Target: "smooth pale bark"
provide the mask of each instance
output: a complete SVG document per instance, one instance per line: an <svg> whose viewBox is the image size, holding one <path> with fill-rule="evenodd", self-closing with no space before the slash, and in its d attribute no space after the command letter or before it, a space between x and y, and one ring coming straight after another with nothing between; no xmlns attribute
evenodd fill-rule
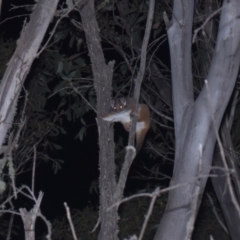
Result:
<svg viewBox="0 0 240 240"><path fill-rule="evenodd" d="M215 151L213 159L214 166L217 166L217 168L214 168L212 172L219 176L211 178L213 185L216 194L223 213L225 222L229 232L231 239L240 239L240 228L235 226L239 226L240 222L240 216L232 200L232 197L227 184L227 177L222 169L224 169L224 164L218 147ZM239 178L240 174L239 165L239 160L231 142L230 130L228 127L229 123L225 120L221 127L221 136L223 147L225 151L226 161L227 159L229 169L234 170L234 171L231 175L232 180L233 184L233 188L235 189L234 193L236 193L236 198L240 199L239 198Z"/></svg>
<svg viewBox="0 0 240 240"><path fill-rule="evenodd" d="M28 211L24 208L20 208L19 211L23 222L25 234L25 240L35 240L35 228L36 220L40 211L40 206L43 196L43 192L40 192L38 198L35 203L34 207L29 211ZM47 235L47 239L51 239L51 236L49 235ZM50 232L48 233L50 234Z"/></svg>
<svg viewBox="0 0 240 240"><path fill-rule="evenodd" d="M58 0L39 0L36 5L29 21L22 31L21 37L18 41L17 47L9 63L0 85L0 149L3 144L6 137L7 131L11 128L14 115L16 111L16 106L20 91L32 64L36 56L42 40L46 33L48 27L54 15L57 6Z"/></svg>
<svg viewBox="0 0 240 240"><path fill-rule="evenodd" d="M217 143L216 145L213 158L213 168L212 172L215 176L211 178L212 183L219 203L224 217L225 223L228 229L229 234L231 237L231 239L240 239L240 228L234 227L240 225L240 216L236 207L236 206L232 200L233 197L228 185L226 185L228 179L226 173L226 167L224 166L222 157ZM238 91L235 91L234 97L228 105L228 109L224 115L224 119L221 124L219 132L221 140L225 154L226 161L229 169L234 170L231 173L231 179L233 184L234 192L236 199L240 200L240 183L239 181L240 177L239 160L233 146L230 132L231 132L232 125L238 96ZM198 32L200 37L199 46L201 50L207 52L205 61L201 61L198 67L200 76L206 76L208 72L209 66L213 55L215 44L216 28L218 24L214 18L210 19L209 18L216 10L215 2L211 0L204 0L204 17L203 21L208 20L204 26L203 31Z"/></svg>
<svg viewBox="0 0 240 240"><path fill-rule="evenodd" d="M222 153L219 148L218 143L215 149L213 159L213 168L212 173L216 176L211 178L213 186L224 216L225 223L227 227L231 239L240 239L240 228L236 227L240 225L240 218L239 209L236 202L240 203L239 202L240 198L240 180L239 158L237 153L234 148L231 137L231 131L234 119L235 112L238 100L239 92L236 90L229 106L230 106L224 116L219 133L221 138L221 142L223 149L226 162L222 157ZM229 179L231 179L232 189L230 189L228 183L227 185ZM227 175L226 168L228 168L231 174Z"/></svg>
<svg viewBox="0 0 240 240"><path fill-rule="evenodd" d="M175 133L177 137L180 131L182 132L181 124L187 107L193 105L193 95L192 72L191 43L192 39L192 31L193 17L194 1L190 0L180 1L176 0L174 1L172 23L168 30L168 37L170 49L171 65L172 91L174 121ZM176 142L177 141L183 142L180 139L176 138Z"/></svg>
<svg viewBox="0 0 240 240"><path fill-rule="evenodd" d="M191 89L192 81L190 65L191 57L191 40L188 35L193 31L188 24L192 24L193 6L191 1L182 1L174 0L173 23L168 30L168 34L171 53L173 100L175 126L176 146L174 173L171 183L171 187L180 184L185 185L170 191L167 206L154 240L161 239L172 240L187 239L191 237L191 218L195 219L210 169L211 169L213 152L216 140L216 135L214 129L214 125L218 129L235 84L240 62L240 50L239 46L240 42L240 14L239 1L224 1L221 15L217 40L213 57L207 77L208 83L208 89L204 86L196 101L193 102L192 92L188 93ZM197 187L200 187L198 201L194 202ZM202 158L200 158L200 144L202 147ZM196 212L193 211L195 202L197 206ZM214 123L213 125L212 115L214 118Z"/></svg>

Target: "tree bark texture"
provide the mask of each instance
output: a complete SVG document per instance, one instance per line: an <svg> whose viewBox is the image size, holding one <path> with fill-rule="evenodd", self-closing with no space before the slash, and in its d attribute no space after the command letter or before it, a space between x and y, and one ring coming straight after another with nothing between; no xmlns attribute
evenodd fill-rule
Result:
<svg viewBox="0 0 240 240"><path fill-rule="evenodd" d="M106 210L114 203L114 193L116 189L115 164L114 159L114 149L113 130L110 123L97 118L98 125L99 139L99 162L100 176L99 180L100 198L100 216L101 226L98 238L100 240L113 240L117 239L118 229L117 223L118 221L118 217L117 208L113 208L109 211ZM114 62L110 62L108 65L106 64L100 41L99 30L96 18L96 12L94 8L94 0L90 0L82 7L80 7L80 12L82 19L82 24L85 34L87 42L89 54L91 60L94 79L94 85L97 96L97 110L98 114L103 115L107 113L110 108L111 88Z"/></svg>
<svg viewBox="0 0 240 240"><path fill-rule="evenodd" d="M171 57L172 80L173 92L173 103L175 127L176 146L174 171L171 186L182 185L169 192L168 201L164 215L160 223L155 239L173 240L188 239L191 235L190 231L191 219L195 219L201 199L212 164L212 158L216 140L215 126L218 129L235 84L240 62L240 51L239 47L240 41L240 9L238 0L230 1L224 1L221 13L220 21L217 40L213 56L207 77L208 87L205 85L196 100L193 99L193 91L191 61L191 48L193 5L195 1L181 1L175 0L173 11L172 24L168 29L168 34ZM197 187L201 187L198 195L196 212L194 212L194 200Z"/></svg>
<svg viewBox="0 0 240 240"><path fill-rule="evenodd" d="M28 211L24 208L20 208L19 211L23 222L25 235L25 240L35 240L35 232L36 220L38 216L38 214L40 210L40 206L43 196L43 192L40 192L37 200L33 208L29 211ZM48 235L46 239L50 239L52 237Z"/></svg>
<svg viewBox="0 0 240 240"><path fill-rule="evenodd" d="M236 105L238 96L238 92L235 92L234 96L228 105L229 110L224 114L224 119L220 127L219 132L229 170L225 168L218 144L217 142L214 152L213 161L213 168L212 172L214 175L211 179L215 192L221 207L225 222L228 228L229 235L231 236L231 239L240 239L240 229L235 227L240 224L240 216L232 199L231 192L227 183L228 177L232 179L235 197L239 200L240 198L240 183L238 179L240 179L240 172L238 164L239 160L235 152L230 133L232 126ZM200 31L200 39L199 43L201 49L205 51L205 61L201 61L197 67L199 68L201 77L200 80L201 84L204 85L204 78L207 74L214 51L217 22L214 18L210 19L209 17L217 10L216 8L215 1L211 0L204 0L204 20L203 18L204 26L203 31ZM233 171L230 176L227 176L229 171Z"/></svg>
<svg viewBox="0 0 240 240"><path fill-rule="evenodd" d="M240 239L240 228L236 227L240 225L240 215L233 201L232 200L232 196L227 183L227 177L230 177L232 181L235 195L239 204L240 194L240 184L239 180L240 174L239 163L239 159L234 149L231 139L230 128L231 130L231 120L226 116L221 126L220 133L222 141L223 148L225 153L225 157L228 165L229 171L232 171L231 175L227 176L225 166L224 166L222 157L220 153L219 147L216 147L214 152L213 161L214 167L212 171L218 177L213 177L211 180L220 205L224 216L225 222L227 226L231 239ZM234 109L235 108L235 104L233 104Z"/></svg>

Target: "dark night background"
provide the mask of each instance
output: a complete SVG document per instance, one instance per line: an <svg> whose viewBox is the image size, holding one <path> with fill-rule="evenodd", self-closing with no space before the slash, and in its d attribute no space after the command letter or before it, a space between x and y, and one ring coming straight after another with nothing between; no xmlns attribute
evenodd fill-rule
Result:
<svg viewBox="0 0 240 240"><path fill-rule="evenodd" d="M63 204L65 201L71 209L83 209L88 205L92 205L97 211L99 202L98 192L92 190L90 194L90 188L95 180L95 186L98 186L97 182L99 173L98 166L98 135L94 112L90 111L83 117L89 126L82 142L76 136L82 126L81 121L71 122L67 121L63 116L63 125L67 134L61 134L56 138L51 138L55 143L62 146L61 150L48 152L49 156L54 159L60 159L64 161L59 171L53 175L52 163L39 161L36 169L35 194L38 194L40 190L44 192L44 196L41 206L41 210L48 220L52 221L58 216L64 216L66 213ZM1 34L6 38L18 39L22 28L24 19L29 12L22 8L9 11L12 5L17 6L31 4L34 2L25 0L23 1L3 1L0 30ZM146 184L146 178L139 179L139 175L143 176L150 173L142 166L150 167L157 163L155 160L145 158L148 156L143 149L141 155L136 158L131 168L125 191L126 195L134 193L136 189L142 189ZM34 203L21 195L14 203L16 209L24 207L29 211L32 207ZM32 172L28 171L18 176L16 180L17 186L24 184L30 186L31 182ZM120 124L116 124L115 129L115 137L117 140L119 136L123 136L123 146L126 145L128 135ZM57 96L48 101L45 109L50 112L55 110L60 99L60 96ZM106 58L110 60L119 56L111 54L111 50ZM166 169L165 174L171 174L171 167L162 167ZM58 79L56 78L49 87L53 89L55 84L57 84ZM15 221L22 227L20 217L15 217ZM31 78L31 71L26 80L26 87ZM32 66L32 70L38 63L38 59L36 59ZM150 130L146 138L149 139L153 133ZM37 227L37 231L41 232L44 226ZM168 50L165 45L162 49ZM28 166L31 170L31 161ZM73 51L66 48L66 51ZM63 21L68 21L68 19L63 19ZM167 58L166 63L170 62ZM156 182L152 179L152 183Z"/></svg>
<svg viewBox="0 0 240 240"><path fill-rule="evenodd" d="M39 191L44 191L44 196L41 205L41 210L48 220L53 221L58 217L66 217L66 212L63 203L66 201L72 212L73 209L83 210L90 205L97 213L99 204L98 183L99 170L98 161L98 131L95 119L97 115L92 111L88 111L83 115L83 119L88 126L82 141L79 138L79 132L83 125L78 117L75 122L67 120L67 116L61 116L62 124L67 134L60 134L56 137L49 137L49 141L52 141L63 148L59 150L49 150L47 153L50 158L64 160L62 165L55 175L52 161L44 161L37 158L37 163L35 183L35 194L38 195ZM152 119L162 124L170 126L169 129L163 127L160 134L156 130L157 126L152 123L152 127L148 133L143 148L132 164L126 186L125 191L125 196L129 196L142 190L151 191L157 186L163 187L168 185L172 171L173 161L167 161L147 148L147 142L158 142L159 146L163 144L161 140L171 135L169 142L165 143L173 150L167 155L166 153L166 158L173 159L174 139L173 128L172 123L165 122L157 115L152 112L151 115ZM32 5L34 1L26 0L3 0L0 28L0 32L2 37L16 41L20 35L24 20L31 12L25 10L25 8L19 8L10 11L11 6ZM122 145L117 148L116 152L123 157L123 150L127 143L128 135L123 128L121 124L116 123L114 129L115 142L122 141ZM165 39L156 51L156 55L160 55L162 63L170 70L170 64L168 43ZM28 170L16 177L17 188L24 184L31 186L32 170L31 172L32 160L28 164ZM48 100L44 109L47 113L54 113L58 107L59 103L63 97L60 95L56 95ZM118 54L112 50L110 45L105 42L103 45L105 57L107 62L113 59L116 60L116 67L121 60ZM33 202L20 195L18 199L13 202L16 210L23 207L29 210L33 207ZM70 48L68 45L70 37L68 36L62 43L60 54L68 57L76 53L76 48ZM25 82L25 87L28 88L37 68L41 61L41 57L35 60ZM36 235L40 240L46 231L46 227L41 220L37 220ZM47 85L52 92L59 81L59 76L54 75L52 81ZM23 225L20 217L16 216L14 222L20 228L21 235L23 232ZM62 21L76 32L78 31L70 22L70 18L64 18ZM156 164L165 176L154 175L150 173L154 171ZM86 59L87 65L91 64L87 53L87 49L84 49L85 53L82 57ZM74 12L69 15L77 21L81 21L78 15ZM167 114L172 118L172 110L166 109ZM49 27L49 32L54 27L55 21L53 21ZM160 34L166 34L165 26L163 27ZM23 239L23 235L13 238L11 239ZM157 101L153 102L156 108L159 106ZM117 157L118 164L119 166L121 157ZM58 8L64 2L60 1ZM170 72L165 75L170 78ZM37 151L44 151L41 147ZM168 135L171 128L172 134ZM143 86L148 86L149 82Z"/></svg>

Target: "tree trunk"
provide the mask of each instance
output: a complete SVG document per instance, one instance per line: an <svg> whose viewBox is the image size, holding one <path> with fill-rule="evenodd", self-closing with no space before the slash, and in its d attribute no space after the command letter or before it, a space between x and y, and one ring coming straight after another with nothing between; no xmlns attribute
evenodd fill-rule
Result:
<svg viewBox="0 0 240 240"><path fill-rule="evenodd" d="M225 222L228 228L229 234L231 237L231 239L240 239L240 228L236 227L240 225L240 215L237 210L236 206L232 200L232 196L229 188L227 182L227 177L231 177L233 185L232 186L235 191L233 192L238 200L239 205L240 187L239 179L240 175L239 164L239 159L236 154L231 140L231 136L230 132L231 128L231 120L226 116L221 126L220 132L221 138L226 160L228 165L229 171L232 171L231 176L227 175L226 171L221 154L220 155L219 147L216 147L213 158L214 167L212 171L217 177L213 177L211 180L216 194L222 210L224 216ZM235 108L235 104L234 103L232 107Z"/></svg>
<svg viewBox="0 0 240 240"><path fill-rule="evenodd" d="M171 186L182 185L169 192L168 201L165 212L155 237L155 240L160 239L169 239L173 240L186 239L190 239L193 230L193 226L201 199L212 163L212 159L216 138L215 127L218 129L235 84L240 62L240 22L238 18L240 14L239 1L224 1L221 15L217 40L213 57L207 78L208 82L208 87L204 86L196 101L193 100L193 95L191 65L191 46L193 5L193 1L181 1L175 0L174 5L172 23L168 30L171 57L173 96L173 103L175 127L176 146L174 171Z"/></svg>
<svg viewBox="0 0 240 240"><path fill-rule="evenodd" d="M16 49L9 63L2 80L0 86L0 149L5 141L7 131L11 128L12 123L14 115L16 111L16 107L18 98L23 84L33 62L37 55L37 52L39 48L43 38L52 19L58 3L58 0L48 1L50 0L39 0L36 5L30 19L29 23L24 27Z"/></svg>
<svg viewBox="0 0 240 240"><path fill-rule="evenodd" d="M99 163L100 175L99 179L100 199L100 205L99 218L101 225L100 232L98 238L100 240L105 240L109 239L114 240L118 239L117 235L118 233L118 228L117 224L118 220L118 215L117 208L113 208L107 212L107 210L114 202L114 193L116 189L115 164L114 157L114 149L113 130L110 123L104 121L100 118L97 119L99 136ZM82 19L82 24L85 34L87 42L89 54L91 60L94 79L94 85L97 95L97 112L100 116L106 114L109 108L110 109L111 88L114 61L106 65L100 41L98 24L97 24L93 0L89 0L82 8L80 5L80 12Z"/></svg>

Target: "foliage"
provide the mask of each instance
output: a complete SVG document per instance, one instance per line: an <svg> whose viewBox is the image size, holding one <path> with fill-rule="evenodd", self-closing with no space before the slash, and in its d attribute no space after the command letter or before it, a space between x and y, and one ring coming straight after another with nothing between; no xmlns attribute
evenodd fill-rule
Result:
<svg viewBox="0 0 240 240"><path fill-rule="evenodd" d="M1 217L0 220L1 221L0 228L0 239L6 239L6 238L8 231L9 223L9 219L7 219L7 220ZM11 230L11 235L14 237L18 236L20 229L20 227L16 225L13 225L13 226Z"/></svg>
<svg viewBox="0 0 240 240"><path fill-rule="evenodd" d="M135 234L138 236L147 212L150 202L149 198L135 198L122 204L119 210L120 216L119 225L120 231L119 236L121 240ZM205 194L203 200L200 210L200 213L197 219L196 225L193 237L193 240L208 239L211 234L215 239L228 240L229 236L224 232L213 212L213 208L217 209L218 216L223 222L223 218L217 202L216 196L212 193L211 195L214 200L214 207L209 201ZM97 223L98 215L98 211L91 206L88 206L82 210L76 209L72 209L71 212L73 224L77 235L82 240L92 240L97 239L99 227L94 233L92 231ZM143 239L153 239L155 233L164 210L167 199L167 195L162 195L156 202L154 206L153 211L147 225L148 226ZM60 240L68 240L72 239L72 235L70 229L66 216L56 218L53 223L53 239ZM143 192L147 191L145 188ZM141 194L141 191L137 192Z"/></svg>
<svg viewBox="0 0 240 240"><path fill-rule="evenodd" d="M196 225L193 237L194 240L203 239L209 239L210 234L214 239L228 240L230 239L229 235L224 231L219 222L220 221L225 224L220 207L219 206L216 197L213 192L211 195L208 191L208 193L214 201L213 206L212 204L207 197L205 193L199 210L199 214L196 221ZM217 218L214 212L214 208L216 210Z"/></svg>
<svg viewBox="0 0 240 240"><path fill-rule="evenodd" d="M88 206L81 211L77 209L75 209L71 210L71 216L76 232L77 236L81 236L81 239L89 240L92 239L97 239L97 233L96 231L92 233L91 232L93 228L97 221L97 212L93 210L93 208ZM58 240L65 240L72 239L72 234L68 224L69 224L66 218L67 217L60 217L56 219L55 219L52 226L53 226L53 234L52 238Z"/></svg>
<svg viewBox="0 0 240 240"><path fill-rule="evenodd" d="M136 198L128 202L124 203L122 207L120 207L120 216L119 225L121 230L119 234L120 239L127 237L134 234L138 234L141 229L144 219L145 215L150 203L149 198ZM75 209L71 210L71 214L73 223L77 236L84 240L92 240L97 239L98 233L98 229L92 233L92 231L97 223L98 216L98 212L92 206L88 206L82 210ZM164 197L159 198L155 205L154 209L148 224L149 228L145 234L145 239L152 239L156 230L156 226L159 221L160 216L164 209L164 205L166 201L166 196L162 196ZM53 225L53 239L60 240L65 240L72 239L72 235L66 217L60 217L54 220Z"/></svg>
<svg viewBox="0 0 240 240"><path fill-rule="evenodd" d="M96 96L93 87L93 80L92 73L83 32L75 28L69 19L63 19L58 26L51 44L35 63L30 73L22 94L15 122L19 122L22 112L26 112L26 123L21 134L21 140L18 148L14 153L16 169L19 173L30 166L25 163L33 158L33 145L37 144L38 154L37 158L44 160L52 160L54 172L61 168L62 161L49 158L49 152L59 151L61 147L56 140L62 135L67 133L63 124L77 122L81 122L81 126L76 131L76 137L83 141L90 124L88 119L84 119L84 115L90 111L95 110ZM128 10L125 14L130 24L126 25L116 2L111 1L107 2L96 1L96 11L106 62L113 59L116 61L113 82L113 97L132 95L133 81L139 68L139 57L134 47L141 43L148 9L148 1L135 0L128 4ZM162 172L162 166L172 164L174 153L174 135L172 122L153 111L151 112L152 122L146 151L153 163L149 172L150 177L157 179ZM172 1L156 2L154 22L149 50L148 65L153 62L157 65L163 75L157 78L164 78L170 86L170 74L168 45L165 36L166 32L162 17L164 12L170 13ZM149 199L139 198L126 203L120 208L120 220L119 225L121 230L120 234L121 238L134 234L139 234L149 203ZM81 211L76 209L72 210L72 216L77 235L84 239L97 239L97 232L90 233L96 223L98 212L92 207L88 206ZM157 111L172 118L172 109L160 95L159 89L151 78L153 73L149 67L146 73L142 88L142 96L141 101L147 100ZM202 87L203 76L199 76L199 67L209 58L200 46L194 45L193 58L195 96L197 96ZM53 239L73 239L66 217L60 217L53 222ZM150 220L148 229L145 235L145 239L152 239L166 200L164 196L158 200ZM15 43L2 37L0 41L0 76L2 76L7 62L12 54ZM236 118L233 136L239 149L238 136L239 122ZM121 137L117 137L118 143L116 148L120 151L124 145ZM209 224L208 210L203 217L204 227ZM195 20L195 27L201 23L201 19L198 15ZM200 3L196 11L202 13L203 10ZM80 21L73 10L74 21ZM118 164L118 170L121 164L121 156Z"/></svg>

